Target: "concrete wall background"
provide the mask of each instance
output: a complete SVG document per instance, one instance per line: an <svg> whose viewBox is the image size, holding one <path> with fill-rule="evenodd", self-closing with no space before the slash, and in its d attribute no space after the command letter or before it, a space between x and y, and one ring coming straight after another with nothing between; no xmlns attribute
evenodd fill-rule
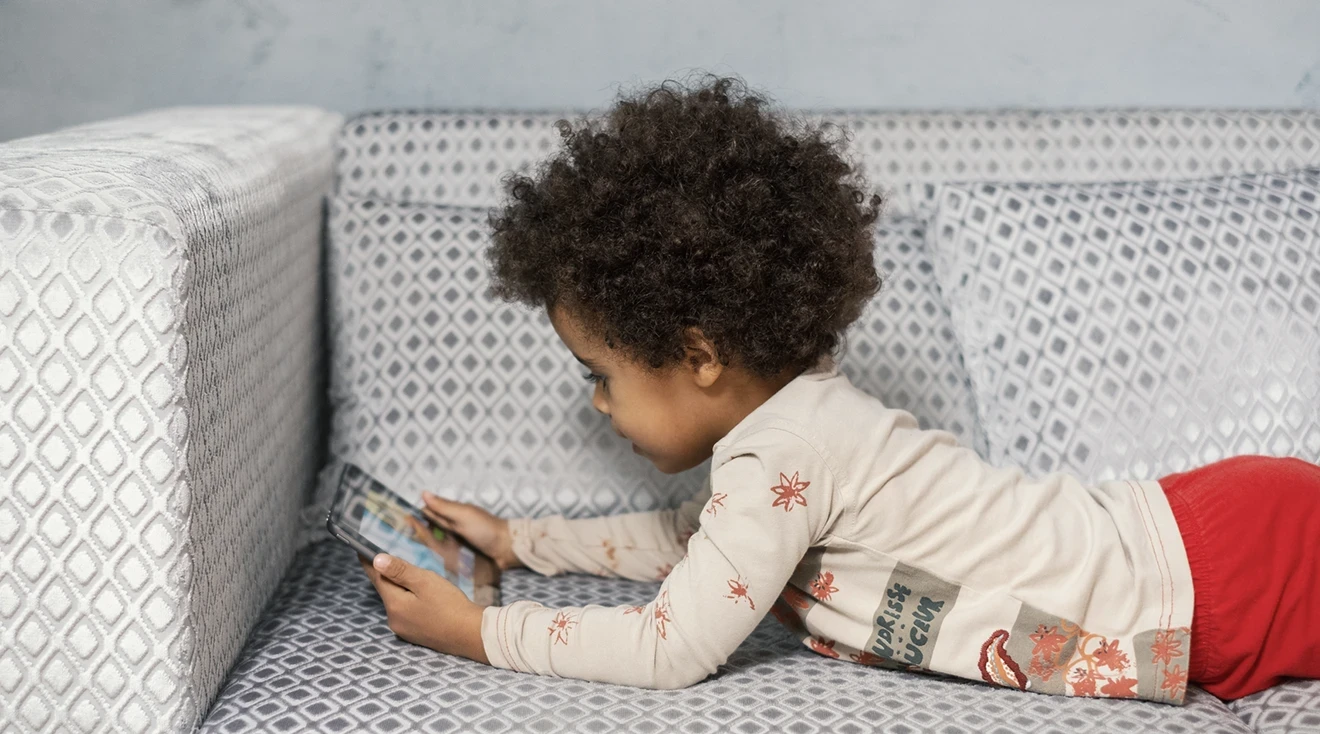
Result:
<svg viewBox="0 0 1320 734"><path fill-rule="evenodd" d="M1320 3L1313 0L997 0L824 0L677 0L669 2L558 0L116 0L0 0L0 140L161 106L227 103L308 103L351 114L365 109L415 107L544 109L604 107L619 90L700 69L739 75L783 104L809 108L1085 107L1111 106L1320 107Z"/></svg>

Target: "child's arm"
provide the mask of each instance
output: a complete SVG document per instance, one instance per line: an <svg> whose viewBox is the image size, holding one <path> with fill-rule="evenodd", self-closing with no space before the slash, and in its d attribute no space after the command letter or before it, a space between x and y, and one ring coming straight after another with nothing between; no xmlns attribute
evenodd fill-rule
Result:
<svg viewBox="0 0 1320 734"><path fill-rule="evenodd" d="M700 523L699 516L711 495L708 483L703 489L676 509L629 513L601 517L569 519L556 515L533 519L527 518L510 519L509 526L513 552L523 565L545 575L554 575L566 572L581 572L649 581L662 580L686 553L688 540Z"/></svg>
<svg viewBox="0 0 1320 734"><path fill-rule="evenodd" d="M651 581L662 579L686 552L687 541L699 524L699 514L711 495L708 482L703 489L675 510L630 513L598 518L567 519L560 515L537 518L502 519L474 505L444 499L423 491L423 513L439 526L463 536L473 545L493 558L500 568L528 567L547 576L567 572L582 572Z"/></svg>
<svg viewBox="0 0 1320 734"><path fill-rule="evenodd" d="M740 444L740 448L754 441L766 451L741 453L713 471L712 494L700 516L701 524L688 545L688 554L667 577L655 600L643 607L606 607L594 605L553 609L526 600L483 610L481 636L490 664L524 672L658 688L675 688L693 684L715 671L748 635L774 603L808 548L821 538L840 510L829 469L809 445L791 434L771 428ZM785 441L791 441L794 451L784 452Z"/></svg>

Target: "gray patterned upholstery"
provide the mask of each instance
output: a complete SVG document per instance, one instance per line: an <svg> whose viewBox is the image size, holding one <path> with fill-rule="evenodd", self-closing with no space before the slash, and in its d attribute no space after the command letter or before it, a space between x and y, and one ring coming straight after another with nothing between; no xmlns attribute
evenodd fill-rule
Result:
<svg viewBox="0 0 1320 734"><path fill-rule="evenodd" d="M527 173L559 144L552 122L575 112L388 112L365 114L345 124L338 150L339 182L328 231L333 346L334 455L361 463L411 493L435 488L508 514L597 514L672 504L690 488L684 476L661 478L621 448L588 402L588 389L542 316L484 300L483 214L501 201L500 176L511 170ZM924 427L944 427L988 457L991 452L927 242L923 208L934 184L951 180L1096 181L1119 178L1172 179L1247 171L1276 171L1320 163L1320 111L1118 111L1071 112L827 113L806 116L847 126L852 151L875 183L891 191L888 214L877 226L877 264L887 278L884 288L849 334L840 370L887 404L910 410ZM867 710L847 721L813 706L801 688L818 680L820 695L839 695L839 710L853 710L868 698L848 693L852 674L790 649L764 673L790 682L742 691L715 679L683 692L654 692L506 675L404 646L391 647L412 662L379 666L328 636L292 629L253 641L249 662L236 669L212 725L243 731L288 721L288 729L321 729L341 715L349 728L427 725L460 729L480 718L494 728L521 729L536 720L548 730L592 727L597 718L618 728L655 726L641 712L654 709L668 724L784 728L799 713L804 731L821 722L862 730L903 723L919 731L947 722L970 731L1002 726L1028 730L1247 730L1240 720L1217 717L1227 709L1193 685L1187 709L1128 709L1135 720L1106 723L1104 709L1069 712L1097 702L1050 699L1019 705L986 690L967 693L963 682L899 678L885 710L902 710L909 719L885 719ZM289 638L304 642L342 670L352 664L396 706L397 719L381 720L373 704L336 703L326 695L308 708L289 704L342 686L323 681L328 671L283 672L278 659ZM583 577L550 581L512 573L510 598L542 588L547 603L621 603L648 598L649 589ZM298 593L311 608L334 603L330 589L347 585L336 579ZM761 627L730 665L768 644L776 629ZM278 681L289 697L263 692L262 681ZM307 514L313 540L324 512L317 508ZM321 497L337 464L323 467ZM434 658L447 667L428 669L417 661ZM473 695L480 690L497 697L489 705ZM351 613L320 613L319 619L349 618ZM395 682L402 664L410 682ZM272 610L270 621L294 614ZM428 702L453 702L454 712ZM802 702L786 709L772 700Z"/></svg>
<svg viewBox="0 0 1320 734"><path fill-rule="evenodd" d="M199 722L294 553L298 512L318 468L321 413L319 278L322 204L332 182L332 140L342 118L310 107L172 108L0 144L0 700L4 731L186 731Z"/></svg>
<svg viewBox="0 0 1320 734"><path fill-rule="evenodd" d="M1168 180L1255 171L1289 170L1320 162L1320 112L1309 110L1239 110L1115 109L1111 110L1053 110L866 112L843 110L799 113L803 122L834 122L850 132L850 152L864 167L873 184L890 192L889 216L913 214L924 184L952 181L1057 181ZM564 110L533 113L497 111L372 112L347 122L338 159L339 193L346 197L485 207L500 203L499 175L509 170L526 173L559 145L554 121L596 112Z"/></svg>
<svg viewBox="0 0 1320 734"><path fill-rule="evenodd" d="M1228 707L1261 734L1299 734L1320 732L1320 680L1293 680L1275 686L1271 688L1228 703Z"/></svg>
<svg viewBox="0 0 1320 734"><path fill-rule="evenodd" d="M205 734L242 734L246 732L468 732L708 732L712 731L820 733L886 731L963 733L998 732L1182 732L1244 734L1252 730L1214 697L1193 686L1183 708L1148 702L1056 697L999 688L948 677L900 672L842 663L809 652L769 615L712 678L684 690L651 690L515 673L439 653L401 641L386 628L382 604L347 546L331 540L306 548L254 634L202 729ZM526 570L506 571L503 590L506 600L529 599L548 605L642 604L654 597L659 584L587 576L543 577Z"/></svg>
<svg viewBox="0 0 1320 734"><path fill-rule="evenodd" d="M1035 476L1063 469L1092 480L1132 477L1156 478L1241 454L1292 456L1320 463L1320 169L1283 174L1251 174L1186 182L1087 184L972 184L939 186L930 225L937 272L972 377L993 464L1016 464Z"/></svg>
<svg viewBox="0 0 1320 734"><path fill-rule="evenodd" d="M325 538L324 518L343 460L358 464L415 502L423 488L482 505L502 516L595 515L669 507L698 490L707 467L672 476L659 473L610 430L608 419L590 407L582 371L554 333L544 313L493 301L485 296L488 280L483 254L489 243L484 209L336 198L330 211L327 273L330 296L332 435L333 461L322 470L317 502L306 514L307 540ZM941 427L978 449L975 415L956 343L920 242L921 229L896 223L877 227L877 262L890 279L848 333L848 350L840 366L854 383L888 403L907 407L925 427Z"/></svg>
<svg viewBox="0 0 1320 734"><path fill-rule="evenodd" d="M439 363L399 362L431 371L449 421L465 429L429 445L449 466L455 493L506 512L615 512L670 503L686 488L629 477L581 384L535 317L511 327L488 309L465 321L480 240L478 209L498 204L502 173L529 168L558 144L551 123L572 113L407 112L366 114L343 126L332 154L339 117L303 107L169 109L0 144L0 731L186 731L199 721L225 675L223 693L204 726L208 731L457 729L654 730L1243 731L1314 731L1320 692L1312 682L1286 684L1226 706L1192 686L1187 707L1037 696L962 681L848 666L810 654L767 620L716 678L682 691L649 691L514 674L450 658L395 640L350 550L332 542L310 546L288 572L273 604L261 611L296 549L297 513L329 466L318 452L331 430L321 411L320 276L332 293L355 276L343 270L355 245L362 265L403 271L414 248L444 270L435 291L376 281L376 298L338 291L339 322L377 329L374 343L347 331L333 336L410 357L406 340L389 343L393 320L372 309L380 296L436 333ZM987 453L987 439L917 212L931 184L955 180L1167 179L1320 165L1320 111L1121 111L1056 112L822 113L805 117L842 123L873 183L891 191L889 215L877 228L877 263L889 280L849 336L841 370L874 394ZM650 598L655 586L582 577L547 579L511 572L505 594L554 604L629 603ZM368 402L366 409L335 414L335 455L372 450L358 419L390 412ZM393 390L405 381L368 348L352 365ZM337 164L337 194L323 267L320 199ZM421 457L421 474L400 474L408 490L445 480L445 465ZM420 450L388 422L373 429L398 447L374 455L380 462ZM385 223L365 216L368 199L393 218ZM436 300L423 305L403 298L416 291ZM356 358L336 350L337 371ZM352 392L331 384L336 403ZM239 658L244 635L262 618Z"/></svg>

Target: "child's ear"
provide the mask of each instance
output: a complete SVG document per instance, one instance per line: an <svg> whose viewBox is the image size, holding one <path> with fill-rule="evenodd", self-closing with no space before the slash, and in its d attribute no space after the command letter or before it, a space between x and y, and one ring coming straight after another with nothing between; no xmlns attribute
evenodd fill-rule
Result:
<svg viewBox="0 0 1320 734"><path fill-rule="evenodd" d="M698 386L703 387L710 387L722 373L725 366L720 361L718 349L697 327L688 327L685 331L685 340L684 349L687 365L691 370Z"/></svg>

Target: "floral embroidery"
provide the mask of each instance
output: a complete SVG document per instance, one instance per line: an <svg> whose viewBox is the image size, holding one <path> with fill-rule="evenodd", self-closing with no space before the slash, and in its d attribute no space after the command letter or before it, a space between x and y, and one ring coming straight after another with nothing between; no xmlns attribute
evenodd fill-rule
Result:
<svg viewBox="0 0 1320 734"><path fill-rule="evenodd" d="M572 619L565 611L559 611L548 629L551 637L555 640L553 644L561 643L568 644L568 633L571 628L577 625L577 620Z"/></svg>
<svg viewBox="0 0 1320 734"><path fill-rule="evenodd" d="M617 569L618 563L616 556L617 549L609 538L606 538L601 541L610 569Z"/></svg>
<svg viewBox="0 0 1320 734"><path fill-rule="evenodd" d="M799 473L795 472L791 480L782 471L779 475L780 479L780 484L770 488L778 496L772 503L772 507L782 506L787 513L796 505L806 506L806 501L801 492L810 485L810 481L799 481Z"/></svg>
<svg viewBox="0 0 1320 734"><path fill-rule="evenodd" d="M1167 690L1170 696L1173 700L1177 700L1185 694L1188 678L1187 671L1184 671L1180 665L1176 665L1172 668L1165 668L1163 672L1165 676L1161 684L1161 690Z"/></svg>
<svg viewBox="0 0 1320 734"><path fill-rule="evenodd" d="M1130 665L1127 654L1119 649L1117 640L1111 640L1101 644L1094 654L1097 664L1109 667L1112 671L1120 672Z"/></svg>
<svg viewBox="0 0 1320 734"><path fill-rule="evenodd" d="M630 606L625 609L624 613L625 615L633 613L641 614L644 610L644 606Z"/></svg>
<svg viewBox="0 0 1320 734"><path fill-rule="evenodd" d="M1175 638L1175 630L1156 630L1155 640L1150 649L1152 656L1152 662L1168 665L1175 658L1182 656L1181 641Z"/></svg>
<svg viewBox="0 0 1320 734"><path fill-rule="evenodd" d="M850 657L854 662L865 665L876 665L882 663L885 659L868 651L859 651L850 655Z"/></svg>
<svg viewBox="0 0 1320 734"><path fill-rule="evenodd" d="M739 600L745 598L749 603L750 609L755 610L755 605L748 592L747 585L741 579L740 575L735 579L729 579L727 583L732 591L726 597L734 600L736 605Z"/></svg>
<svg viewBox="0 0 1320 734"><path fill-rule="evenodd" d="M655 580L662 581L671 573L674 567L670 564L666 564L657 567L657 575Z"/></svg>
<svg viewBox="0 0 1320 734"><path fill-rule="evenodd" d="M1072 684L1075 695L1086 696L1096 696L1096 681L1108 680L1095 670L1088 670L1081 667L1074 669Z"/></svg>
<svg viewBox="0 0 1320 734"><path fill-rule="evenodd" d="M723 500L727 497L727 493L715 493L711 498L706 511L714 516L717 516L717 509L724 507Z"/></svg>
<svg viewBox="0 0 1320 734"><path fill-rule="evenodd" d="M1057 656L1067 638L1057 633L1057 626L1048 628L1043 625L1038 625L1037 632L1029 636L1036 643L1032 651L1032 656Z"/></svg>
<svg viewBox="0 0 1320 734"><path fill-rule="evenodd" d="M1028 635L1032 642L1031 657L1025 675L1008 654L1006 644L1011 633L999 629L983 644L980 665L983 678L989 682L1026 689L1029 681L1048 682L1058 673L1064 685L1064 692L1071 695L1136 698L1137 670L1131 656L1119 640L1092 633L1065 619L1060 619L1057 625L1038 624L1036 632ZM1182 640L1176 637L1178 631L1186 632L1186 627L1175 630L1157 630L1149 651L1151 663L1159 667L1158 690L1170 700L1176 701L1186 694L1187 672L1181 664L1170 666L1175 660L1181 660L1183 655Z"/></svg>
<svg viewBox="0 0 1320 734"><path fill-rule="evenodd" d="M833 586L834 576L832 572L822 571L817 576L810 584L810 591L812 596L820 601L828 601L833 593L838 591L837 587Z"/></svg>
<svg viewBox="0 0 1320 734"><path fill-rule="evenodd" d="M653 614L653 618L658 633L662 639L667 639L666 623L672 620L670 616L670 608L666 591L662 592L655 602L656 606Z"/></svg>
<svg viewBox="0 0 1320 734"><path fill-rule="evenodd" d="M1126 698L1131 698L1137 695L1131 688L1137 683L1137 679L1127 677L1116 679L1111 679L1106 685L1101 688L1101 693L1111 697Z"/></svg>
<svg viewBox="0 0 1320 734"><path fill-rule="evenodd" d="M677 536L677 540L680 545L686 545L691 537L694 533L690 530L686 530Z"/></svg>
<svg viewBox="0 0 1320 734"><path fill-rule="evenodd" d="M827 639L820 636L815 636L810 639L810 645L811 649L818 653L834 658L838 658L839 654L834 649L836 641Z"/></svg>

